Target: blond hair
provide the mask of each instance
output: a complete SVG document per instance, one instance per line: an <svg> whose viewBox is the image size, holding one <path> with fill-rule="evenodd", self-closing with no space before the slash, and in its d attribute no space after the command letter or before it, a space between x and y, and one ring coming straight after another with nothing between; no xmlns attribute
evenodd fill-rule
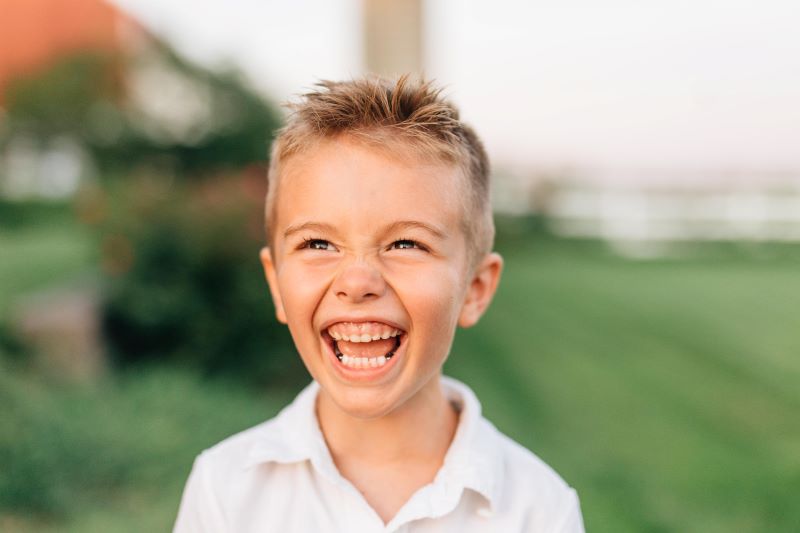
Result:
<svg viewBox="0 0 800 533"><path fill-rule="evenodd" d="M462 199L463 207L462 226L470 255L470 267L474 268L478 260L491 251L494 239L494 227L489 196L489 163L484 147L472 128L461 121L456 107L441 95L442 90L429 81L413 80L406 74L394 80L372 76L343 82L322 81L317 84L318 90L303 94L300 103L288 104L290 114L286 125L278 131L271 151L265 213L268 245L272 246L276 199L281 169L289 159L308 150L320 141L345 136L379 149L394 148L399 144L410 149L419 157L459 166L465 178L466 194Z"/></svg>

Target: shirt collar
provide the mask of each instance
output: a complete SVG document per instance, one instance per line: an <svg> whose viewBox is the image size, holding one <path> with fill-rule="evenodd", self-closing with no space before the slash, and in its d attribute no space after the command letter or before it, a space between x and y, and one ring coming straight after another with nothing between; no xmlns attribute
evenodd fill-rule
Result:
<svg viewBox="0 0 800 533"><path fill-rule="evenodd" d="M304 388L290 404L280 411L276 417L259 427L259 434L249 452L245 467L251 467L264 462L290 463L313 459L328 452L317 420L315 405L320 384L313 380L309 385Z"/></svg>
<svg viewBox="0 0 800 533"><path fill-rule="evenodd" d="M463 489L470 489L482 495L492 508L496 507L502 485L503 465L498 434L492 425L482 418L480 402L468 386L452 378L442 376L442 384L446 395L460 411L459 421L456 433L432 486L433 494L442 500L460 496ZM308 460L321 474L335 482L344 482L333 462L318 423L315 406L320 384L313 380L297 397L272 420L262 425L255 441L249 451L245 466L249 468L265 462L292 463Z"/></svg>
<svg viewBox="0 0 800 533"><path fill-rule="evenodd" d="M452 443L445 457L444 463L435 481L442 477L457 487L468 488L482 495L492 508L496 506L502 485L503 467L502 449L498 434L493 426L482 417L480 402L468 386L454 379L442 376L443 387L448 397L460 410L459 423Z"/></svg>

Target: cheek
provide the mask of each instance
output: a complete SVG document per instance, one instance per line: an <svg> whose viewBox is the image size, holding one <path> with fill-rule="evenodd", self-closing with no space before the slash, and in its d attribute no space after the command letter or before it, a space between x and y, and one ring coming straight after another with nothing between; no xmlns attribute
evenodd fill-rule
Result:
<svg viewBox="0 0 800 533"><path fill-rule="evenodd" d="M305 269L287 268L278 277L284 308L288 316L296 317L301 323L312 320L311 312L316 308L326 288L325 278L318 273L312 272Z"/></svg>
<svg viewBox="0 0 800 533"><path fill-rule="evenodd" d="M405 280L402 286L397 288L402 300L413 320L417 322L417 327L448 328L455 325L459 308L460 280L457 272L450 268L429 269L425 272L416 272L415 275Z"/></svg>

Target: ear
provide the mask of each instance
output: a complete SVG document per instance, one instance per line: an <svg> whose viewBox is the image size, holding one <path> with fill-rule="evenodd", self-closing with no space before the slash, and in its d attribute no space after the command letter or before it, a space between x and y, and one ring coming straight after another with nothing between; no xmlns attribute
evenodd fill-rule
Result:
<svg viewBox="0 0 800 533"><path fill-rule="evenodd" d="M499 254L492 252L483 259L476 269L469 283L457 325L466 328L476 324L489 305L496 291L503 265L503 259Z"/></svg>
<svg viewBox="0 0 800 533"><path fill-rule="evenodd" d="M280 293L278 288L277 277L275 266L271 256L269 247L263 247L260 252L260 259L264 269L266 278L270 291L275 308L276 318L283 324L287 323L286 315L284 310Z"/></svg>

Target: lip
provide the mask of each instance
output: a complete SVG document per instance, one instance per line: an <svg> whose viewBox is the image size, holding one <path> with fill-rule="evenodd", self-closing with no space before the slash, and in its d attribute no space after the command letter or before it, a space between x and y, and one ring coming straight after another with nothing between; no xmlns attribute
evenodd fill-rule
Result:
<svg viewBox="0 0 800 533"><path fill-rule="evenodd" d="M391 372L405 356L408 339L408 335L406 331L390 322L380 319L371 319L367 318L356 320L350 318L331 321L323 330L321 334L327 358L335 373L342 379L349 382L373 382L382 378ZM381 367L352 368L344 365L334 353L333 344L334 340L327 332L327 327L338 322L365 322L367 321L380 322L402 330L403 332L400 339L400 344L395 351L392 357Z"/></svg>

